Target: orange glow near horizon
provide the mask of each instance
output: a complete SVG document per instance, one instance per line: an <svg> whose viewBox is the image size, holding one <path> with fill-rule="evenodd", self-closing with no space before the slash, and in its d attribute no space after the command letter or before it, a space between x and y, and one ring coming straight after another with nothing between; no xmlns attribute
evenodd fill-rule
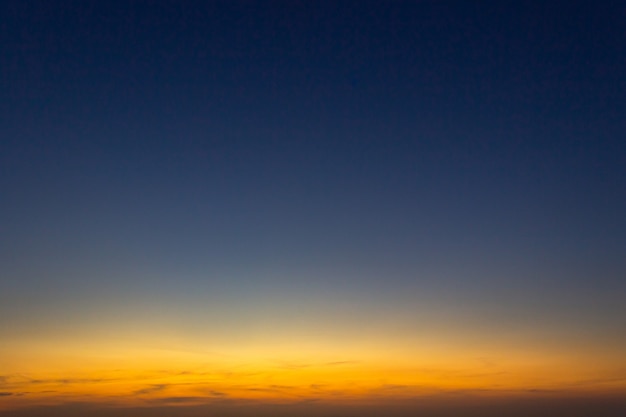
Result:
<svg viewBox="0 0 626 417"><path fill-rule="evenodd" d="M240 402L251 401L287 403L311 400L342 403L382 402L443 395L479 396L562 395L590 394L597 395L626 392L626 381L614 370L626 364L617 358L607 357L591 362L578 357L547 352L511 351L489 354L487 359L471 348L427 348L415 346L402 350L386 349L382 346L323 346L290 344L262 346L234 347L222 353L204 351L196 346L163 349L139 345L109 344L103 342L31 341L3 345L0 351L3 361L2 390L6 393L0 399L3 409L36 405L51 405L75 402L105 403L116 406L195 405L227 401Z"/></svg>

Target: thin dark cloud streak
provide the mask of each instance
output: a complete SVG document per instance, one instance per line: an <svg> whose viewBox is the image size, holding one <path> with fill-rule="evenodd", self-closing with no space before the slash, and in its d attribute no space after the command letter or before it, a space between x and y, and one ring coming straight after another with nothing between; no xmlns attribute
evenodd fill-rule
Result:
<svg viewBox="0 0 626 417"><path fill-rule="evenodd" d="M155 393L160 392L168 388L171 384L156 384L137 390L132 393L135 395L142 395L151 394Z"/></svg>

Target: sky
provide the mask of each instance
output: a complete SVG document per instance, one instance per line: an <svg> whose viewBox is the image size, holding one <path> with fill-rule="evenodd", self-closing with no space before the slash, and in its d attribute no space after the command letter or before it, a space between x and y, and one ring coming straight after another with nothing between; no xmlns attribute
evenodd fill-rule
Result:
<svg viewBox="0 0 626 417"><path fill-rule="evenodd" d="M617 1L272 1L5 1L0 7L0 416L96 416L396 416L619 416L626 412L626 41L626 5Z"/></svg>

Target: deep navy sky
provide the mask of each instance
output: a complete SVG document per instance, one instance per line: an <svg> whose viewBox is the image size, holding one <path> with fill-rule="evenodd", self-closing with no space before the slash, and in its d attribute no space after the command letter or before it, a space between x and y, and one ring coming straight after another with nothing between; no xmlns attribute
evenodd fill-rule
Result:
<svg viewBox="0 0 626 417"><path fill-rule="evenodd" d="M574 297L576 307L619 306L624 288L626 237L626 7L619 1L521 1L517 2L423 1L156 1L4 1L0 7L0 168L2 265L4 308L21 318L17 300L36 300L44 304L66 303L68 297L95 297L102 290L193 294L209 279L223 280L235 294L256 292L260 285L278 291L293 282L347 292L363 291L371 298L436 291L473 303L487 292L499 310L511 306L504 294L522 294L519 308L538 297Z"/></svg>

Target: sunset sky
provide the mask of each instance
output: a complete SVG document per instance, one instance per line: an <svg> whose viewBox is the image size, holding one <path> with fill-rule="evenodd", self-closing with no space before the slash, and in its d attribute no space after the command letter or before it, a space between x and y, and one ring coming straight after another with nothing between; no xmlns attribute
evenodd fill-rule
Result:
<svg viewBox="0 0 626 417"><path fill-rule="evenodd" d="M239 1L7 1L0 2L0 416L169 416L439 416L624 416L626 407L626 4L616 1Z"/></svg>

